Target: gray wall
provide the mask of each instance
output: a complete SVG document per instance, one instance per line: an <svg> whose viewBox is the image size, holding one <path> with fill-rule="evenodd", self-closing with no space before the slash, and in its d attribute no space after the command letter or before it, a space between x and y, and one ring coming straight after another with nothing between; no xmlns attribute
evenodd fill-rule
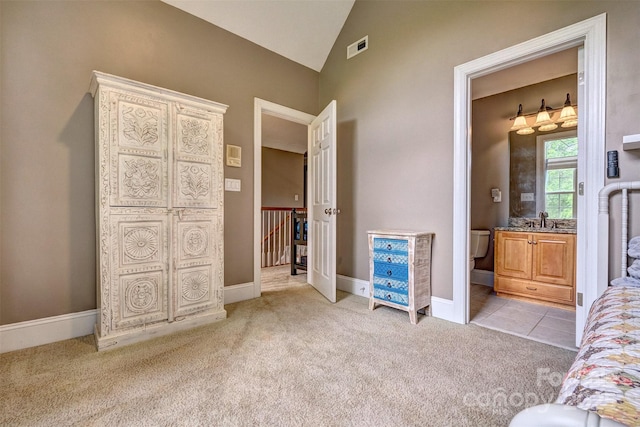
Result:
<svg viewBox="0 0 640 427"><path fill-rule="evenodd" d="M320 75L320 106L335 98L338 103L338 202L342 211L338 227L338 273L366 280L368 275L366 230L380 228L415 228L434 231L432 283L434 296L452 299L452 260L453 70L455 66L603 13L608 12L606 138L607 150L621 149L623 135L640 133L637 117L640 113L640 46L637 42L640 38L640 3L633 1L602 2L594 1L544 2L544 8L539 1L467 2L435 1L357 1ZM620 152L621 180L640 179L640 150L633 152ZM346 46L366 35L370 36L368 50L348 61L345 54ZM635 216L634 223L636 234L640 231L640 216Z"/></svg>
<svg viewBox="0 0 640 427"><path fill-rule="evenodd" d="M262 147L262 207L303 207L304 191L304 155L297 153ZM293 200L296 193L298 196L298 201Z"/></svg>
<svg viewBox="0 0 640 427"><path fill-rule="evenodd" d="M94 135L93 100L87 92L91 75L94 69L228 104L224 133L226 143L243 147L243 168L225 168L225 177L242 179L242 193L225 192L225 285L253 281L253 166L253 102L257 97L311 113L317 113L319 74L159 1L0 1L1 84L2 92L0 198L1 234L0 325L95 308Z"/></svg>

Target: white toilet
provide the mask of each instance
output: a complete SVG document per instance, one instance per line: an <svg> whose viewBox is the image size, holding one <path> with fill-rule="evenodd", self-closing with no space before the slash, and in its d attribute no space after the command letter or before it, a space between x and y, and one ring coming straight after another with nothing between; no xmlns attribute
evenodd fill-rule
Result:
<svg viewBox="0 0 640 427"><path fill-rule="evenodd" d="M473 270L475 266L475 258L481 258L486 256L489 245L490 230L471 230L470 249L470 270Z"/></svg>

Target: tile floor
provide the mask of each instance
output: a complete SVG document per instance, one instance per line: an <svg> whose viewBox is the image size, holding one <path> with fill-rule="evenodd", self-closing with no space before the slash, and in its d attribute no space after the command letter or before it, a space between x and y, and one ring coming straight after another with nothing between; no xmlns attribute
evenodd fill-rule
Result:
<svg viewBox="0 0 640 427"><path fill-rule="evenodd" d="M576 351L575 342L575 312L568 310L499 297L495 293L491 287L477 284L471 284L470 301L470 318L472 323L485 327L509 333L552 345Z"/></svg>

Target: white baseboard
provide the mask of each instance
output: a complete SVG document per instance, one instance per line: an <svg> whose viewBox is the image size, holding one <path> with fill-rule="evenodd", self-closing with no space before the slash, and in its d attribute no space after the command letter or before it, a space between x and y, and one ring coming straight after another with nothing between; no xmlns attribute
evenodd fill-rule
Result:
<svg viewBox="0 0 640 427"><path fill-rule="evenodd" d="M369 298L370 294L369 281L363 280L341 275L336 275L336 286L338 290L344 291L349 293L367 298Z"/></svg>
<svg viewBox="0 0 640 427"><path fill-rule="evenodd" d="M98 311L94 309L81 312L22 322L8 325L0 326L0 353L8 352L92 334L97 317ZM254 298L254 282L248 282L224 287L224 305ZM336 280L337 289L356 295L368 298L370 290L368 281L341 275L337 275ZM453 317L453 301L432 296L432 316L451 321Z"/></svg>
<svg viewBox="0 0 640 427"><path fill-rule="evenodd" d="M453 307L453 300L450 300L432 296L431 299L432 308L431 313L433 317L438 318L449 321L454 322Z"/></svg>
<svg viewBox="0 0 640 427"><path fill-rule="evenodd" d="M479 284L492 287L494 286L494 272L492 271L472 269L470 276L470 282L475 284Z"/></svg>
<svg viewBox="0 0 640 427"><path fill-rule="evenodd" d="M370 297L369 281L363 280L341 275L337 275L337 289L356 295L368 298ZM453 321L453 302L454 301L436 297L432 297L431 300L432 305L431 312L432 316L438 318L450 321Z"/></svg>
<svg viewBox="0 0 640 427"><path fill-rule="evenodd" d="M0 326L0 354L13 351L93 334L98 311L94 309L81 312L62 315L11 324ZM252 282L224 287L224 304L228 304L254 298L254 284Z"/></svg>
<svg viewBox="0 0 640 427"><path fill-rule="evenodd" d="M92 334L94 326L96 322L97 309L62 315L11 324L0 326L0 353L8 352L41 345Z"/></svg>
<svg viewBox="0 0 640 427"><path fill-rule="evenodd" d="M255 298L254 290L254 286L255 286L253 282L248 282L246 283L238 284L224 287L224 305L229 304L237 302L251 299Z"/></svg>

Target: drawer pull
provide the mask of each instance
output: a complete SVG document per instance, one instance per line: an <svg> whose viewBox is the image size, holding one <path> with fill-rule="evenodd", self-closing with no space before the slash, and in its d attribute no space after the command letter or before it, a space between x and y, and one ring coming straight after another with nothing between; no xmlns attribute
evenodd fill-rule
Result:
<svg viewBox="0 0 640 427"><path fill-rule="evenodd" d="M388 244L387 247L388 250L391 250L392 249L392 245L390 244Z"/></svg>
<svg viewBox="0 0 640 427"><path fill-rule="evenodd" d="M526 286L526 289L529 290L533 291L537 291L537 288L535 287L530 286Z"/></svg>
<svg viewBox="0 0 640 427"><path fill-rule="evenodd" d="M387 273L388 276L392 276L392 270L388 270Z"/></svg>

